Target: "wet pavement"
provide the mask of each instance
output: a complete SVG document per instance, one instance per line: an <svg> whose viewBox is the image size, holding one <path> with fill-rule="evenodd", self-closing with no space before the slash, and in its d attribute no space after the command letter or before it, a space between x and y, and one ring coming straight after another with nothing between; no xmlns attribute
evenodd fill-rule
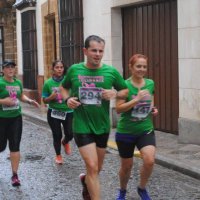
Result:
<svg viewBox="0 0 200 200"><path fill-rule="evenodd" d="M191 176L200 180L200 145L190 144L180 144L178 141L178 137L179 136L168 133L161 132L159 131L155 131L157 143L156 163L157 162L159 164L164 166L178 171L187 175ZM26 104L22 104L23 108L23 111L24 115L34 119L35 120L39 123L45 123L47 122L46 117L46 107L43 107L43 106L39 109L35 109L35 108L31 106ZM114 138L115 129L111 129L111 132L108 144L109 148L114 149L112 150L117 150ZM136 153L136 157L138 155L137 151Z"/></svg>
<svg viewBox="0 0 200 200"><path fill-rule="evenodd" d="M31 117L24 116L24 123L21 147L21 160L19 170L19 175L21 182L21 186L15 188L11 186L10 179L11 173L8 148L5 152L1 153L0 160L0 200L81 200L81 185L78 177L81 172L84 172L84 165L77 148L73 141L71 142L72 148L72 154L69 156L64 154L64 150L62 147L62 153L64 160L64 165L56 165L54 161L55 154L52 143L52 135L47 124L36 121ZM178 172L156 164L152 175L149 181L147 188L153 200L200 200L200 181L191 177ZM119 186L118 174L119 166L119 159L117 151L112 148L109 148L106 155L102 172L100 174L102 200L114 200L116 195L116 191ZM135 158L134 167L128 186L127 200L139 200L136 190L139 180L139 167L141 164L141 158Z"/></svg>

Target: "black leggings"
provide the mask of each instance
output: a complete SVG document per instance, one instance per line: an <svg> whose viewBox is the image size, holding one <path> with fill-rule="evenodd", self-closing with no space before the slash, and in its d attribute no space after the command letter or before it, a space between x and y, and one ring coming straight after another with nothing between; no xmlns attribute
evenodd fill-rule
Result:
<svg viewBox="0 0 200 200"><path fill-rule="evenodd" d="M20 144L22 133L22 117L21 115L16 117L10 118L0 118L0 152L4 151L5 150L7 145L7 140L9 143L9 148L11 152L18 152L20 149Z"/></svg>
<svg viewBox="0 0 200 200"><path fill-rule="evenodd" d="M73 113L67 113L66 118L65 120L62 120L51 117L51 109L48 109L47 117L48 123L51 129L53 136L53 143L55 151L57 155L60 155L61 151L61 145L62 133L62 129L61 124L62 124L64 129L64 133L65 137L64 138L64 142L67 143L71 140L72 140L73 136L72 129L72 125Z"/></svg>

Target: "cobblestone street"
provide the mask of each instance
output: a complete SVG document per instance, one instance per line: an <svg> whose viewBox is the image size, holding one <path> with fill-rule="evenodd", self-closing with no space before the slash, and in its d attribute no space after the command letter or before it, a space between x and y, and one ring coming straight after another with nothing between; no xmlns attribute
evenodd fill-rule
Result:
<svg viewBox="0 0 200 200"><path fill-rule="evenodd" d="M81 172L84 172L84 166L74 142L72 142L72 150L73 152L71 156L64 155L63 149L62 152L64 159L64 164L59 166L54 163L54 158L55 154L53 149L51 133L48 126L41 124L35 124L25 117L24 118L24 124L23 135L21 145L21 154L22 156L19 171L19 175L22 185L20 188L12 188L10 181L11 173L8 149L0 155L0 200L71 200L81 200L81 186L78 177ZM154 171L148 186L148 188L153 200L200 200L200 181L172 170L155 165ZM108 149L103 170L100 176L100 180L102 185L102 200L115 200L116 189L118 188L118 175L119 161L117 153L115 150ZM134 171L128 187L128 200L139 200L136 190L138 181L139 167L141 160L136 157Z"/></svg>

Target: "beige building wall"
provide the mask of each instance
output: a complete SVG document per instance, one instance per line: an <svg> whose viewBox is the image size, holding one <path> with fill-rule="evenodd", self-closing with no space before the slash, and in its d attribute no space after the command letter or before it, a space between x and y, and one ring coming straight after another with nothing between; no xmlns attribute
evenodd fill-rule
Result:
<svg viewBox="0 0 200 200"><path fill-rule="evenodd" d="M44 63L43 67L44 71L44 79L50 78L51 74L51 69L52 61L60 58L60 51L59 46L60 42L59 37L59 27L58 8L57 1L53 0L49 0L47 1L43 1L40 7L41 11L41 17L42 35L41 39L42 39L41 43L43 44L43 55ZM54 30L54 23L55 25L55 33ZM56 41L53 40L55 39Z"/></svg>
<svg viewBox="0 0 200 200"><path fill-rule="evenodd" d="M39 103L41 99L40 99L42 91L44 80L51 76L51 65L53 60L60 57L59 56L59 29L58 16L57 1L55 0L41 0L36 2L36 7L31 7L25 8L21 10L17 10L17 54L19 69L19 76L23 78L22 59L22 44L21 21L21 13L22 13L29 10L36 10L36 21L37 47L38 67L38 75L37 79L38 83L38 87L37 94ZM56 31L56 42L53 41L54 40L53 35L54 35L53 22L55 19ZM54 49L56 49L56 57L55 59L55 55L51 52L54 52Z"/></svg>
<svg viewBox="0 0 200 200"><path fill-rule="evenodd" d="M178 0L178 21L179 55L179 108L180 112L179 125L179 138L180 142L187 143L193 143L200 144L199 129L200 131L200 78L199 80L200 72L200 14L199 9L200 5L200 1L198 0L189 1L185 0Z"/></svg>

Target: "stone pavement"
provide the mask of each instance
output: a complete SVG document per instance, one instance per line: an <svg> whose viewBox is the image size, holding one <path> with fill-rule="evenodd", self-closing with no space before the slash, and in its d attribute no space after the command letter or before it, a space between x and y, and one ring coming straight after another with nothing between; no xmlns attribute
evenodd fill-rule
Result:
<svg viewBox="0 0 200 200"><path fill-rule="evenodd" d="M191 176L200 180L200 145L188 144L180 144L178 141L178 137L179 136L168 133L161 132L159 131L155 131L156 135L157 144L156 163L161 165L175 170L185 174ZM47 123L46 114L47 109L46 108L42 106L38 109L31 106L27 104L22 103L22 110L23 114L31 118L39 123ZM114 138L115 129L111 129L111 132L108 143L108 146L111 151L116 150L117 150ZM136 150L135 155L136 156L140 156L138 152Z"/></svg>

